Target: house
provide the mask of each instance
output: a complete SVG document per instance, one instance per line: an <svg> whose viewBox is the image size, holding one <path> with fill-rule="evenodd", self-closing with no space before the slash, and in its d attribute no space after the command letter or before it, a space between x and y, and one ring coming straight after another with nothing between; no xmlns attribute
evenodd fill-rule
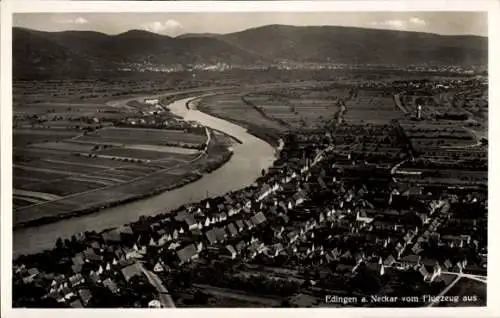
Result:
<svg viewBox="0 0 500 318"><path fill-rule="evenodd" d="M80 289L78 292L78 294L81 300L83 305L86 307L88 306L92 298L92 295L89 289Z"/></svg>
<svg viewBox="0 0 500 318"><path fill-rule="evenodd" d="M285 230L284 226L273 226L272 229L274 236L274 237L278 238L282 238L282 234L283 234Z"/></svg>
<svg viewBox="0 0 500 318"><path fill-rule="evenodd" d="M222 221L226 221L227 219L227 214L226 212L222 212L218 214L219 219L222 223Z"/></svg>
<svg viewBox="0 0 500 318"><path fill-rule="evenodd" d="M38 269L36 268L31 268L27 270L27 274L24 278L23 276L23 281L25 284L33 282L33 281L40 273Z"/></svg>
<svg viewBox="0 0 500 318"><path fill-rule="evenodd" d="M217 206L217 208L219 211L223 211L225 209L225 205L223 203L219 203Z"/></svg>
<svg viewBox="0 0 500 318"><path fill-rule="evenodd" d="M240 241L235 244L235 249L239 255L240 254L241 254L247 245L245 242L245 241L242 240Z"/></svg>
<svg viewBox="0 0 500 318"><path fill-rule="evenodd" d="M418 268L418 272L421 274L423 281L429 281L432 274L428 272L425 266L421 266Z"/></svg>
<svg viewBox="0 0 500 318"><path fill-rule="evenodd" d="M84 283L85 281L84 277L79 273L74 275L70 277L69 276L69 281L72 287L75 287L79 285Z"/></svg>
<svg viewBox="0 0 500 318"><path fill-rule="evenodd" d="M418 255L412 254L410 254L400 259L400 262L403 266L408 267L415 267L419 265L420 265L420 261L421 257Z"/></svg>
<svg viewBox="0 0 500 318"><path fill-rule="evenodd" d="M71 265L71 269L73 272L73 274L77 274L82 272L83 266L83 265L79 263L77 264Z"/></svg>
<svg viewBox="0 0 500 318"><path fill-rule="evenodd" d="M363 211L358 211L356 215L356 221L359 221L363 223L371 223L374 219L375 218L368 217L366 213L366 211L362 210Z"/></svg>
<svg viewBox="0 0 500 318"><path fill-rule="evenodd" d="M430 278L429 279L430 282L433 282L436 278L440 276L442 272L442 270L439 264L437 262L432 268L432 273Z"/></svg>
<svg viewBox="0 0 500 318"><path fill-rule="evenodd" d="M158 242L152 237L151 237L149 242L148 245L148 246L153 247L158 246Z"/></svg>
<svg viewBox="0 0 500 318"><path fill-rule="evenodd" d="M75 265L83 265L85 263L83 254L81 253L79 253L75 255L72 259L72 263Z"/></svg>
<svg viewBox="0 0 500 318"><path fill-rule="evenodd" d="M148 308L162 308L162 306L159 300L154 299L152 300L148 303Z"/></svg>
<svg viewBox="0 0 500 318"><path fill-rule="evenodd" d="M198 253L195 245L194 244L190 244L176 251L177 256L181 263L182 264L188 262L197 257L198 257Z"/></svg>
<svg viewBox="0 0 500 318"><path fill-rule="evenodd" d="M89 245L95 250L101 250L101 244L99 242L95 241L94 241Z"/></svg>
<svg viewBox="0 0 500 318"><path fill-rule="evenodd" d="M134 263L121 269L121 272L127 282L129 282L132 278L137 276L141 276L142 274L141 268L139 266L135 261Z"/></svg>
<svg viewBox="0 0 500 318"><path fill-rule="evenodd" d="M65 280L66 279L64 274L61 274L54 277L51 283L51 287L57 288L63 284Z"/></svg>
<svg viewBox="0 0 500 318"><path fill-rule="evenodd" d="M218 228L214 228L215 232L216 239L218 243L223 242L224 242L227 236L225 229L225 227L216 227Z"/></svg>
<svg viewBox="0 0 500 318"><path fill-rule="evenodd" d="M95 284L97 284L101 282L100 274L93 271L91 271L89 275L90 280Z"/></svg>
<svg viewBox="0 0 500 318"><path fill-rule="evenodd" d="M172 242L168 247L167 249L170 250L176 250L180 245L180 243L178 242Z"/></svg>
<svg viewBox="0 0 500 318"><path fill-rule="evenodd" d="M356 252L353 256L354 260L356 264L360 264L365 258L364 252L360 251L362 252Z"/></svg>
<svg viewBox="0 0 500 318"><path fill-rule="evenodd" d="M321 176L317 178L317 181L321 188L324 190L328 189L328 188L325 182Z"/></svg>
<svg viewBox="0 0 500 318"><path fill-rule="evenodd" d="M122 260L126 259L126 255L123 249L121 248L117 248L114 252L115 257L116 255L117 260Z"/></svg>
<svg viewBox="0 0 500 318"><path fill-rule="evenodd" d="M265 249L265 244L257 240L254 240L247 248L248 254L250 258L254 258L255 257L259 254L263 252Z"/></svg>
<svg viewBox="0 0 500 318"><path fill-rule="evenodd" d="M235 224L236 224L238 231L241 232L245 230L245 226L242 220L240 219L238 220L236 220Z"/></svg>
<svg viewBox="0 0 500 318"><path fill-rule="evenodd" d="M109 289L113 294L117 294L119 292L119 288L118 288L116 283L110 278L108 278L103 281L103 285Z"/></svg>
<svg viewBox="0 0 500 318"><path fill-rule="evenodd" d="M164 269L160 262L157 262L154 267L153 270L156 273L163 272L164 270Z"/></svg>
<svg viewBox="0 0 500 318"><path fill-rule="evenodd" d="M235 259L238 253L237 252L235 248L231 245L226 245L221 254L222 257L225 258Z"/></svg>
<svg viewBox="0 0 500 318"><path fill-rule="evenodd" d="M292 231L288 233L287 234L286 236L288 240L290 243L293 243L298 239L299 235L296 231Z"/></svg>
<svg viewBox="0 0 500 318"><path fill-rule="evenodd" d="M224 197L225 202L228 204L232 205L234 204L234 200L232 198L229 194L226 194Z"/></svg>
<svg viewBox="0 0 500 318"><path fill-rule="evenodd" d="M385 269L383 264L380 264L380 262L367 262L363 264L365 265L365 267L367 270L380 276L383 276L385 273Z"/></svg>
<svg viewBox="0 0 500 318"><path fill-rule="evenodd" d="M283 245L280 242L269 247L266 251L266 255L270 257L277 257L284 249Z"/></svg>
<svg viewBox="0 0 500 318"><path fill-rule="evenodd" d="M297 191L292 197L293 201L293 205L296 206L300 205L301 204L305 201L306 197L303 191Z"/></svg>
<svg viewBox="0 0 500 318"><path fill-rule="evenodd" d="M330 253L330 254L333 259L334 260L338 260L339 258L342 254L342 253L338 248L334 248Z"/></svg>
<svg viewBox="0 0 500 318"><path fill-rule="evenodd" d="M248 219L244 220L244 223L248 230L249 230L255 227L255 226L251 219L249 219L251 220Z"/></svg>
<svg viewBox="0 0 500 318"><path fill-rule="evenodd" d="M421 247L420 243L416 243L412 248L412 252L415 254L419 254L419 253L424 250Z"/></svg>
<svg viewBox="0 0 500 318"><path fill-rule="evenodd" d="M467 260L465 259L461 259L463 260L457 260L453 265L450 270L450 271L462 273L461 272L466 268L467 264Z"/></svg>
<svg viewBox="0 0 500 318"><path fill-rule="evenodd" d="M180 211L175 215L174 219L179 222L181 222L185 220L189 215L189 214L186 210L182 210Z"/></svg>
<svg viewBox="0 0 500 318"><path fill-rule="evenodd" d="M383 264L385 267L389 267L393 265L396 261L396 259L391 255L387 256L383 262Z"/></svg>
<svg viewBox="0 0 500 318"><path fill-rule="evenodd" d="M441 241L451 246L452 247L460 247L460 248L464 246L464 244L470 244L471 240L471 236L469 235L445 235L441 237Z"/></svg>
<svg viewBox="0 0 500 318"><path fill-rule="evenodd" d="M123 226L119 228L118 229L119 233L124 235L125 236L131 236L133 235L133 231L131 227L127 225Z"/></svg>
<svg viewBox="0 0 500 318"><path fill-rule="evenodd" d="M200 252L204 249L204 245L202 241L199 242L194 245L196 245L196 249L198 253Z"/></svg>
<svg viewBox="0 0 500 318"><path fill-rule="evenodd" d="M97 255L93 249L91 248L87 248L83 253L85 260L87 260L91 262L101 262L103 258L101 255Z"/></svg>
<svg viewBox="0 0 500 318"><path fill-rule="evenodd" d="M188 215L183 221L187 226L190 231L199 228L198 225L198 224L195 220L191 215Z"/></svg>
<svg viewBox="0 0 500 318"><path fill-rule="evenodd" d="M212 223L212 222L211 218L207 216L204 221L203 224L204 227L209 227Z"/></svg>
<svg viewBox="0 0 500 318"><path fill-rule="evenodd" d="M258 212L253 216L251 218L252 223L256 225L257 226L265 222L266 220L266 218L262 212Z"/></svg>
<svg viewBox="0 0 500 318"><path fill-rule="evenodd" d="M345 253L340 256L340 258L347 260L349 260L353 259L353 255L352 254L348 249Z"/></svg>
<svg viewBox="0 0 500 318"><path fill-rule="evenodd" d="M233 237L238 235L238 231L236 227L233 223L230 223L227 227L227 231L230 236L234 236Z"/></svg>
<svg viewBox="0 0 500 318"><path fill-rule="evenodd" d="M320 212L319 216L318 214L318 222L319 224L323 223L326 220L325 215L323 212Z"/></svg>
<svg viewBox="0 0 500 318"><path fill-rule="evenodd" d="M159 103L159 99L157 98L148 98L144 99L144 104L151 105L157 105Z"/></svg>
<svg viewBox="0 0 500 318"><path fill-rule="evenodd" d="M266 183L265 183L259 188L261 188L260 192L257 195L257 201L261 201L262 200L269 195L272 191L272 189L270 185Z"/></svg>
<svg viewBox="0 0 500 318"><path fill-rule="evenodd" d="M157 233L160 234L160 238L158 240L157 244L158 246L162 246L166 244L168 242L172 240L172 235L163 230L163 231Z"/></svg>
<svg viewBox="0 0 500 318"><path fill-rule="evenodd" d="M126 248L124 248L125 258L128 259L139 259L143 258L143 255L141 254L137 245L134 245L134 248L130 249Z"/></svg>
<svg viewBox="0 0 500 318"><path fill-rule="evenodd" d="M396 244L395 251L397 253L397 257L400 258L402 253L404 252L406 246L406 242L405 241L404 245L400 242L399 242Z"/></svg>
<svg viewBox="0 0 500 318"><path fill-rule="evenodd" d="M206 239L210 245L215 245L217 243L217 239L216 232L215 228L209 230L204 233Z"/></svg>

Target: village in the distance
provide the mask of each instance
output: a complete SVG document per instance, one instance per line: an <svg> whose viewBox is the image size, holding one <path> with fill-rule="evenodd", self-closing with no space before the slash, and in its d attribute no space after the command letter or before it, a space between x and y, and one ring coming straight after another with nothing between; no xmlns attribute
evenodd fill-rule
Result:
<svg viewBox="0 0 500 318"><path fill-rule="evenodd" d="M13 307L46 308L287 307L449 307L486 305L488 196L488 110L487 37L424 35L425 33L333 27L295 27L271 25L222 36L189 34L173 38L135 29L115 36L81 31L51 32L13 28L13 220L14 224ZM324 39L332 37L341 49L326 46ZM259 49L251 44L258 39L268 39ZM360 49L350 42L355 40L366 45ZM339 57L331 62L329 53ZM295 43L293 53L287 43Z"/></svg>

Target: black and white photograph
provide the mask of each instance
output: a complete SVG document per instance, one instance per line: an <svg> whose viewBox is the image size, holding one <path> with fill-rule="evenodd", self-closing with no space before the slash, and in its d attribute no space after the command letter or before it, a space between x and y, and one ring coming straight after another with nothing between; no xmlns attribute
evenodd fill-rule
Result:
<svg viewBox="0 0 500 318"><path fill-rule="evenodd" d="M489 46L488 11L368 10L313 12L305 10L228 12L169 11L166 5L164 12L53 11L12 12L10 29L11 43L11 111L8 121L12 143L9 155L12 187L8 204L2 199L2 233L6 213L12 216L12 261L6 264L11 280L11 308L355 308L486 307L494 295L487 295L488 267L488 216Z"/></svg>

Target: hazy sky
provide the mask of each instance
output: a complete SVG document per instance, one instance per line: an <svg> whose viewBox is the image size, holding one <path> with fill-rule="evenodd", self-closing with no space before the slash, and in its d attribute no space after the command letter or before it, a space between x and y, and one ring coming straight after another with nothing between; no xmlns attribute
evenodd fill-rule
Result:
<svg viewBox="0 0 500 318"><path fill-rule="evenodd" d="M268 24L305 25L327 25L348 26L428 32L449 35L457 35L466 34L487 36L488 30L487 13L475 12L414 12L337 12L315 13L80 13L31 13L15 14L13 20L14 25L33 29L51 31L74 30L91 30L111 34L121 33L131 29L142 29L166 35L174 36L184 33L228 33Z"/></svg>

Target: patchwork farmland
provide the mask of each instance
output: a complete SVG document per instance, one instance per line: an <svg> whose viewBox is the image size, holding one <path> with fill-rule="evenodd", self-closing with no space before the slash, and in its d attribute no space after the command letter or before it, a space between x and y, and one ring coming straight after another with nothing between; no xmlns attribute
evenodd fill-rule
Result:
<svg viewBox="0 0 500 318"><path fill-rule="evenodd" d="M383 91L371 90L361 90L356 93L352 99L345 102L346 112L344 116L344 120L349 123L355 124L366 123L378 125L382 125L390 123L394 119L402 118L404 114L400 108L396 104L393 96L385 94Z"/></svg>
<svg viewBox="0 0 500 318"><path fill-rule="evenodd" d="M349 91L341 89L334 89L326 87L316 87L307 89L294 88L288 89L278 89L271 91L246 95L244 99L246 103L255 107L283 125L290 127L290 129L308 128L319 128L339 110L339 101L349 98Z"/></svg>
<svg viewBox="0 0 500 318"><path fill-rule="evenodd" d="M34 103L28 98L14 108L13 137L13 189L14 225L21 226L49 221L95 210L175 188L200 178L204 172L213 170L228 160L231 155L229 148L234 141L194 123L187 123L174 116L162 107L153 107L137 101L135 108L119 108L91 103L87 104L75 102L65 103L57 101L53 103L46 102ZM129 118L140 118L137 123Z"/></svg>

